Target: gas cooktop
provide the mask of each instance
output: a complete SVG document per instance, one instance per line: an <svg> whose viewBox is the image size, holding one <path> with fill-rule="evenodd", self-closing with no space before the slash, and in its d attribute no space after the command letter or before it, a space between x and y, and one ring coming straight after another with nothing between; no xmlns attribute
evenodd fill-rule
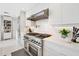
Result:
<svg viewBox="0 0 79 59"><path fill-rule="evenodd" d="M34 36L42 39L45 38L52 36L50 34L46 34L38 33L27 33L26 35Z"/></svg>

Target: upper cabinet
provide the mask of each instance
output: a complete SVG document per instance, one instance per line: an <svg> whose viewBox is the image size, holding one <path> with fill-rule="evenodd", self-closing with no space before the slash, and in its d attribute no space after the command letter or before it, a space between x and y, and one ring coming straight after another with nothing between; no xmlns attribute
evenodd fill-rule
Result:
<svg viewBox="0 0 79 59"><path fill-rule="evenodd" d="M63 24L70 24L75 23L79 23L79 4L71 3L72 4L66 3L68 4L63 4L61 5L62 9L62 14Z"/></svg>
<svg viewBox="0 0 79 59"><path fill-rule="evenodd" d="M28 18L27 19L27 20L36 21L44 19L47 19L49 15L49 9L47 9L49 8L45 9L35 14L34 14Z"/></svg>

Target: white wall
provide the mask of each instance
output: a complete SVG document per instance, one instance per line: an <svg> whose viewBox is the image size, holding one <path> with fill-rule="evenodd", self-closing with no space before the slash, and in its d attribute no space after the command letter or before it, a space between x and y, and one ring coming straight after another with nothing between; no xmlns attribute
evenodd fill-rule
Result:
<svg viewBox="0 0 79 59"><path fill-rule="evenodd" d="M46 4L46 3L43 4L43 3L36 4L36 6L34 8L33 7L31 11L27 12L28 17L44 9L49 8L49 19L46 19L46 20L40 20L40 21L37 21L37 25L40 25L40 27L39 28L37 28L38 30L36 30L37 32L46 32L46 33L52 33L52 32L48 32L52 30L51 27L52 27L52 24L61 24L62 23L62 13L61 12L63 11L61 10L61 4L58 3L58 4L53 3L53 4L49 4L49 3ZM48 29L49 29L49 30ZM51 29L51 30L50 30Z"/></svg>
<svg viewBox="0 0 79 59"><path fill-rule="evenodd" d="M0 17L0 41L1 39L1 15Z"/></svg>
<svg viewBox="0 0 79 59"><path fill-rule="evenodd" d="M20 14L20 19L18 19L20 23L20 33L21 37L17 39L21 40L19 41L22 46L24 41L25 40L23 40L25 32L24 31L26 23L25 20L26 22L26 12L25 11L21 11Z"/></svg>
<svg viewBox="0 0 79 59"><path fill-rule="evenodd" d="M78 18L79 20L79 4L73 4L75 3L70 4L66 3L60 4L62 3L52 3L48 4L50 3L46 4L41 4L43 3L39 4L35 4L37 5L33 8L32 9L31 11L27 12L28 16L29 18L29 16L38 12L41 10L48 8L49 8L49 19L45 20L37 21L38 26L40 23L41 27L37 28L37 30L35 31L40 32L44 33L44 32L52 34L55 38L60 38L61 39L60 35L58 31L61 29L59 28L64 28L64 27L69 29L70 30L71 30L70 36L69 39L72 39L72 29L73 26L77 26L78 28L79 23L78 25L79 21ZM48 25L45 25L46 24Z"/></svg>

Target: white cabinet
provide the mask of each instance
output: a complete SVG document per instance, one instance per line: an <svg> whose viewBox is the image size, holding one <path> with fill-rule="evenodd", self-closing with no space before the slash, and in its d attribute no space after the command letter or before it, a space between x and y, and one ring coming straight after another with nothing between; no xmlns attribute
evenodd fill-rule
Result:
<svg viewBox="0 0 79 59"><path fill-rule="evenodd" d="M79 45L74 43L65 42L63 39L63 41L59 40L59 41L55 39L50 40L50 39L44 41L44 46L43 55L46 56L79 56Z"/></svg>
<svg viewBox="0 0 79 59"><path fill-rule="evenodd" d="M61 4L62 10L62 16L63 22L64 24L75 23L79 23L79 4L75 3L77 4L73 3L70 3L72 4L68 3L66 4Z"/></svg>
<svg viewBox="0 0 79 59"><path fill-rule="evenodd" d="M62 22L62 12L61 3L56 3L52 4L49 4L49 20L50 24L61 24Z"/></svg>
<svg viewBox="0 0 79 59"><path fill-rule="evenodd" d="M45 48L44 47L43 53L44 51L43 55L46 56L52 56L52 54L50 50L51 49Z"/></svg>
<svg viewBox="0 0 79 59"><path fill-rule="evenodd" d="M60 4L62 3L58 3L54 4L50 4L49 7L49 16L50 14L49 19L51 24L66 24L79 23L79 4L77 3L66 3Z"/></svg>
<svg viewBox="0 0 79 59"><path fill-rule="evenodd" d="M58 51L61 49L58 50L56 45L52 43L52 44L48 41L44 41L44 42L43 55L46 56L63 56L64 54L60 52L62 51ZM60 48L61 48L61 47L60 46Z"/></svg>

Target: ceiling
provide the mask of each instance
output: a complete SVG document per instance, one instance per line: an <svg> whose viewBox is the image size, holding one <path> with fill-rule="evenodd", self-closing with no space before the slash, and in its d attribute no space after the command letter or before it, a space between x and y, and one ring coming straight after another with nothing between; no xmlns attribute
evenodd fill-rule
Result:
<svg viewBox="0 0 79 59"><path fill-rule="evenodd" d="M19 16L21 10L25 10L27 13L30 9L31 11L31 7L32 8L37 4L33 3L0 3L0 15L4 13L4 12L8 12L10 15L14 17Z"/></svg>

